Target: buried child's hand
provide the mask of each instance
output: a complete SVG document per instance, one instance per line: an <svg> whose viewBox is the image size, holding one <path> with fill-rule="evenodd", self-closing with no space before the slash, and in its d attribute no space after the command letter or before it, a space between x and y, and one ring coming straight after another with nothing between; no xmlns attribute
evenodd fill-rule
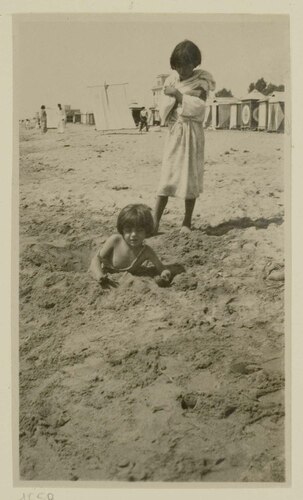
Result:
<svg viewBox="0 0 303 500"><path fill-rule="evenodd" d="M171 273L169 269L164 269L166 270L163 270L161 274L161 278L163 278L165 280L170 281L171 279Z"/></svg>
<svg viewBox="0 0 303 500"><path fill-rule="evenodd" d="M110 287L117 288L118 284L115 280L109 277L107 276L109 275L102 275L99 279L99 284L100 284L102 288L108 288Z"/></svg>
<svg viewBox="0 0 303 500"><path fill-rule="evenodd" d="M107 275L105 274L101 276L98 281L101 286L105 286L109 284L110 282L110 281Z"/></svg>
<svg viewBox="0 0 303 500"><path fill-rule="evenodd" d="M161 275L155 277L155 281L159 287L166 287L170 286L171 278L171 272L167 269L163 271L162 271Z"/></svg>

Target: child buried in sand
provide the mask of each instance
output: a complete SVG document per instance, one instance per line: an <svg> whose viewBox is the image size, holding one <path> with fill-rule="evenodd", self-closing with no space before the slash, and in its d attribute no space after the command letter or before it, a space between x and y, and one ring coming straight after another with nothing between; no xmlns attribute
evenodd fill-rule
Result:
<svg viewBox="0 0 303 500"><path fill-rule="evenodd" d="M109 237L103 246L96 254L93 258L90 267L90 271L95 279L103 286L109 284L111 280L108 277L108 273L117 273L122 272L137 273L145 261L151 262L155 267L158 274L156 281L159 286L168 286L171 279L171 272L161 262L151 247L144 243L145 238L151 236L154 231L154 225L151 210L145 204L130 204L123 208L118 216L117 223L117 228L118 232Z"/></svg>

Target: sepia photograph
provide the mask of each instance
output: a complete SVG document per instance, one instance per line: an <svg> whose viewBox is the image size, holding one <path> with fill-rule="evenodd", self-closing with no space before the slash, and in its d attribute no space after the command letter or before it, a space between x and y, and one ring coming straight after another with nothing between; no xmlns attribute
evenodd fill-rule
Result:
<svg viewBox="0 0 303 500"><path fill-rule="evenodd" d="M286 485L289 480L289 440L287 420L290 407L287 391L290 332L289 316L291 123L290 19L286 14L141 14L137 13L69 14L14 14L12 24L13 36L14 176L13 194L15 270L13 353L14 422L17 430L14 442L15 481L76 484L102 482L154 484Z"/></svg>

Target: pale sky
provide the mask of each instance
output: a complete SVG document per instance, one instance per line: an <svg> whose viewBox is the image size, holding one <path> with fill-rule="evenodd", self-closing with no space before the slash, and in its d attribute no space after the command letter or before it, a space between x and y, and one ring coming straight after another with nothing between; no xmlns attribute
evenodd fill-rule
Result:
<svg viewBox="0 0 303 500"><path fill-rule="evenodd" d="M169 57L175 45L186 38L196 43L202 52L202 67L212 73L217 83L216 91L224 87L231 90L235 96L240 98L247 93L249 84L262 77L269 83L287 84L289 77L289 38L288 17L277 15L196 15L156 14L70 15L40 15L16 18L14 29L14 100L20 118L30 117L44 104L48 107L56 107L56 103L68 104L85 112L89 106L88 85L128 82L127 93L129 101L136 100L147 106L152 103L152 87L158 74L170 72Z"/></svg>

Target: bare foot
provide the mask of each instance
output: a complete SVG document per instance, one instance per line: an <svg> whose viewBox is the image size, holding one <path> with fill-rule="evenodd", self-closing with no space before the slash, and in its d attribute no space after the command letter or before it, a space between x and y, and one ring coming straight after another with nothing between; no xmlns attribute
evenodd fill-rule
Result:
<svg viewBox="0 0 303 500"><path fill-rule="evenodd" d="M181 227L180 234L189 234L191 233L191 229L187 226L184 225Z"/></svg>

